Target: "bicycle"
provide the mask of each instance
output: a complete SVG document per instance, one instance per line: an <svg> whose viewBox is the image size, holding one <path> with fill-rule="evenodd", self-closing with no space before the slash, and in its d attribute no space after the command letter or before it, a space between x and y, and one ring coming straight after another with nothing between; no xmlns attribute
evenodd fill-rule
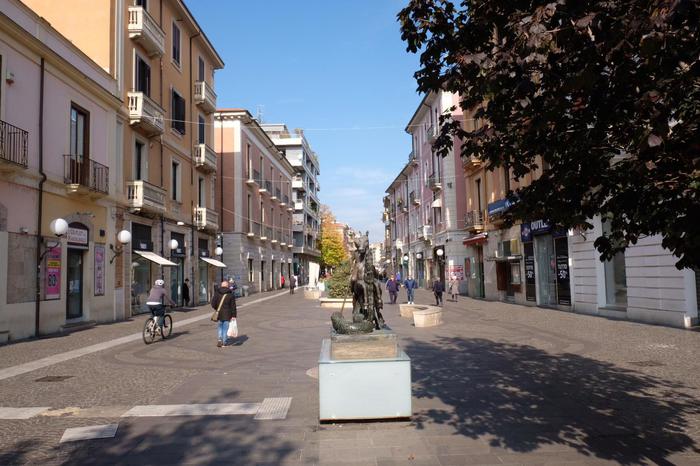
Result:
<svg viewBox="0 0 700 466"><path fill-rule="evenodd" d="M145 321L143 331L143 340L146 345L151 344L155 339L157 334L160 333L162 339L165 340L172 334L172 316L166 311L163 317L163 328L157 324L157 316L153 315Z"/></svg>

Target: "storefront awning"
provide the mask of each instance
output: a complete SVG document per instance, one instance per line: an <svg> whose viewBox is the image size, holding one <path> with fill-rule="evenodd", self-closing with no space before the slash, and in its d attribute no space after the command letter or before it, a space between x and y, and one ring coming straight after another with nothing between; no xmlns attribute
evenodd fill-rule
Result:
<svg viewBox="0 0 700 466"><path fill-rule="evenodd" d="M226 268L227 266L223 262L207 257L200 257L200 259L214 266L221 268Z"/></svg>
<svg viewBox="0 0 700 466"><path fill-rule="evenodd" d="M135 253L146 259L147 259L159 265L164 266L177 266L177 264L170 261L150 251L132 251Z"/></svg>
<svg viewBox="0 0 700 466"><path fill-rule="evenodd" d="M436 199L432 202L431 207L436 208L441 208L442 206L442 200L443 199L439 198L437 199Z"/></svg>
<svg viewBox="0 0 700 466"><path fill-rule="evenodd" d="M486 233L481 233L474 236L468 238L464 238L463 240L463 244L466 245L474 245L484 243L487 241L488 234Z"/></svg>

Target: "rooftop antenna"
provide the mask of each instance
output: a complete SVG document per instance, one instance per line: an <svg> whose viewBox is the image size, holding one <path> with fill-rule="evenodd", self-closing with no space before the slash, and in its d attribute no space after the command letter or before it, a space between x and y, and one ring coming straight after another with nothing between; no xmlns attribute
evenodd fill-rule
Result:
<svg viewBox="0 0 700 466"><path fill-rule="evenodd" d="M263 122L264 105L258 105L257 108L256 113L256 117L255 117L258 122L258 123L262 124Z"/></svg>

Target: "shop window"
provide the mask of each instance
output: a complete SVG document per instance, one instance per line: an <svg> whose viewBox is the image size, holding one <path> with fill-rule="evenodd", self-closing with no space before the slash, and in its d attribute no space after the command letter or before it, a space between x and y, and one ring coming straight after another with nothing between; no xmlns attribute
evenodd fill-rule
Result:
<svg viewBox="0 0 700 466"><path fill-rule="evenodd" d="M520 285L521 283L521 277L520 264L519 262L517 263L511 263L510 266L510 283L513 285Z"/></svg>
<svg viewBox="0 0 700 466"><path fill-rule="evenodd" d="M610 306L619 307L627 307L626 263L624 252L618 252L608 261L604 261L604 270L606 294L606 304ZM609 220L602 222L602 230L605 235L609 235L610 231Z"/></svg>

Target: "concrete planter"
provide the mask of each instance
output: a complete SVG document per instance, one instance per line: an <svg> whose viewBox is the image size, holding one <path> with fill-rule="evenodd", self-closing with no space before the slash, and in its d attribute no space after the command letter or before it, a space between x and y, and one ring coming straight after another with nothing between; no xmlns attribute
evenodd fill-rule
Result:
<svg viewBox="0 0 700 466"><path fill-rule="evenodd" d="M345 303L345 309L352 309L352 298L320 298L320 306L323 308L329 308L340 309L343 307L343 303Z"/></svg>
<svg viewBox="0 0 700 466"><path fill-rule="evenodd" d="M322 294L320 290L313 288L305 288L304 291L304 298L307 299L320 299Z"/></svg>
<svg viewBox="0 0 700 466"><path fill-rule="evenodd" d="M429 306L429 309L425 309L415 310L413 313L414 324L416 328L437 326L442 324L442 309L438 307L434 306Z"/></svg>

